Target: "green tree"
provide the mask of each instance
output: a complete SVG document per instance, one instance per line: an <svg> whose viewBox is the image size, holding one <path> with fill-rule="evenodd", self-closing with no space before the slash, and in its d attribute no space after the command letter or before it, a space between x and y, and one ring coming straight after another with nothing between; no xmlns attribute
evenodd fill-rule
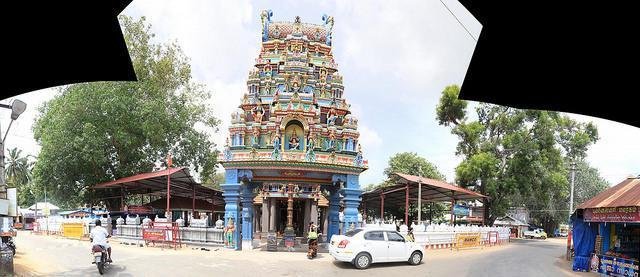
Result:
<svg viewBox="0 0 640 277"><path fill-rule="evenodd" d="M210 176L213 178L209 178L203 181L203 186L204 186L215 189L221 190L221 186L225 181L225 174L223 173L215 173L217 174Z"/></svg>
<svg viewBox="0 0 640 277"><path fill-rule="evenodd" d="M591 167L586 161L580 161L576 163L576 170L574 184L574 203L576 207L581 204L592 198L596 195L610 187L610 183L603 178L598 170L598 169ZM568 162L566 164L567 170L570 175ZM570 176L566 177L570 179Z"/></svg>
<svg viewBox="0 0 640 277"><path fill-rule="evenodd" d="M189 61L176 42L160 44L151 43L151 27L145 23L144 16L138 21L124 15L121 19L125 38L139 82L97 82L71 85L61 89L56 97L42 106L34 127L34 137L42 147L33 173L38 187L47 187L50 197L63 206L74 207L86 202L96 202L105 192L90 190L91 185L142 172L149 172L157 161L164 161L168 153L172 153L174 165L193 166L203 180L214 174L217 151L207 131L212 129L217 132L218 119L214 118L210 105L205 102L211 95L202 85L193 82Z"/></svg>
<svg viewBox="0 0 640 277"><path fill-rule="evenodd" d="M388 166L384 171L384 173L387 177L387 181L385 181L385 185L393 184L394 177L393 173L400 173L414 175L420 175L426 178L438 179L439 180L444 180L445 176L437 170L437 167L424 158L419 156L414 152L405 152L401 153L397 153L389 159Z"/></svg>
<svg viewBox="0 0 640 277"><path fill-rule="evenodd" d="M22 150L16 148L8 149L7 155L7 160L5 166L5 176L7 184L11 187L19 187L30 182L32 178L31 169L33 163L28 160L29 156L22 155Z"/></svg>
<svg viewBox="0 0 640 277"><path fill-rule="evenodd" d="M17 188L18 204L23 207L25 206L29 206L35 202L35 190L33 186L32 170L35 162L29 160L30 155L23 155L21 149L15 148L7 150L7 159L5 167L5 176L6 182L9 187Z"/></svg>
<svg viewBox="0 0 640 277"><path fill-rule="evenodd" d="M558 204L566 202L568 182L564 159L581 159L585 157L587 148L598 140L597 130L593 124L578 123L556 112L523 110L489 104L481 104L476 110L478 121L469 121L466 117L466 101L457 99L460 89L456 86L448 86L443 92L437 110L437 119L441 125L450 126L452 133L460 139L455 153L465 158L456 169L457 183L476 190L491 198L483 200L486 222L491 225L497 217L504 215L509 207L524 205L531 209L544 212L535 216L546 222L556 222L560 218L565 218L569 215Z"/></svg>

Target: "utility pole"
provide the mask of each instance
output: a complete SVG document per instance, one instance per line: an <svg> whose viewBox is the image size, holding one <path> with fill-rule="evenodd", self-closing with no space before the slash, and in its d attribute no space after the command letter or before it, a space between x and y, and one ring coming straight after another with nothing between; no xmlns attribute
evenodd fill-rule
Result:
<svg viewBox="0 0 640 277"><path fill-rule="evenodd" d="M570 212L569 210L570 215L573 213L574 209L573 201L574 203L574 187L575 177L576 163L572 161L571 164L571 182L570 201Z"/></svg>

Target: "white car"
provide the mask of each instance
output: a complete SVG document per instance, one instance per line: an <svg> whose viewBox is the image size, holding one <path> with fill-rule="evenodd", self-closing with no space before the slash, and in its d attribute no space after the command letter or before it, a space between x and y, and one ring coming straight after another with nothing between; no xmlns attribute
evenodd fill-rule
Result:
<svg viewBox="0 0 640 277"><path fill-rule="evenodd" d="M330 255L337 260L352 263L357 269L364 269L368 267L373 263L406 261L413 265L417 265L421 263L424 253L422 247L413 242L409 242L399 233L395 231L373 228L356 229L346 232L345 235L333 235L330 240L329 249Z"/></svg>

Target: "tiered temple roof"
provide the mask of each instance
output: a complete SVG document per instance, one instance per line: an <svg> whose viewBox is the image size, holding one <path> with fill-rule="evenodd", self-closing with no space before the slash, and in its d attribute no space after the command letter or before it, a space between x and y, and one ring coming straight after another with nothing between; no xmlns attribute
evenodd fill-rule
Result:
<svg viewBox="0 0 640 277"><path fill-rule="evenodd" d="M302 23L297 16L293 22L271 22L271 11L263 11L261 15L262 23L262 47L254 67L250 70L247 82L247 88L236 111L231 115L230 137L219 160L227 167L247 162L271 165L281 162L287 162L291 164L315 165L320 168L332 165L351 171L361 172L367 168L367 162L363 158L359 143L358 120L350 113L350 106L344 97L343 79L339 73L332 54L331 39L333 24L333 17L323 16L323 25Z"/></svg>

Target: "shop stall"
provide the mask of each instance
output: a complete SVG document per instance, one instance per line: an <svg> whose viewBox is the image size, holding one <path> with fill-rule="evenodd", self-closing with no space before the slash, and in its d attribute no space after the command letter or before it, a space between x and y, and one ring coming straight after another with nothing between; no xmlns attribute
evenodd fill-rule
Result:
<svg viewBox="0 0 640 277"><path fill-rule="evenodd" d="M597 272L604 275L615 276L638 276L640 256L640 177L629 178L617 185L599 194L579 206L573 216L573 242L575 253L573 270Z"/></svg>

